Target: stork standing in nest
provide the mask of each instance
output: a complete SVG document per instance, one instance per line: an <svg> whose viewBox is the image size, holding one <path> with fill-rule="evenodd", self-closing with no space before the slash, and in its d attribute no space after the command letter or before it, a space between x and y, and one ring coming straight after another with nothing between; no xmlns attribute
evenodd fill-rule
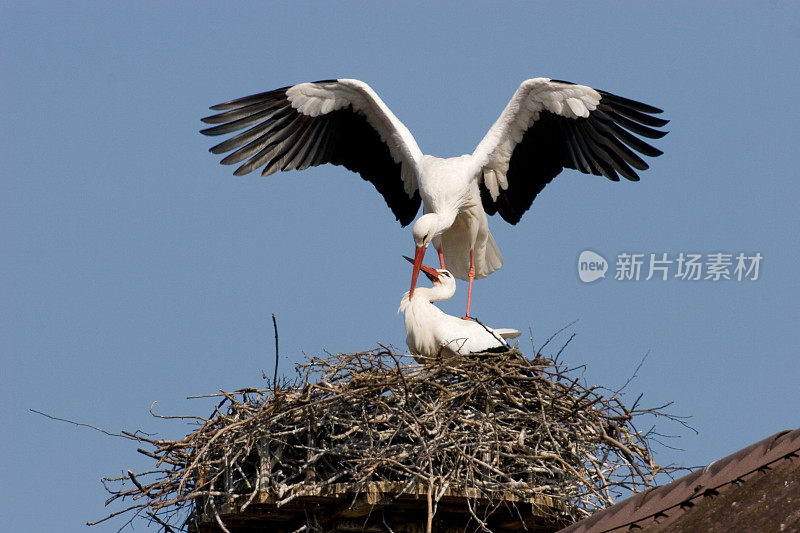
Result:
<svg viewBox="0 0 800 533"><path fill-rule="evenodd" d="M241 164L234 174L243 175L263 166L262 175L330 163L355 171L374 185L403 226L410 224L423 203L425 213L413 226L415 253L410 292L412 298L426 250L431 242L437 251L441 268L469 282L466 317L470 315L472 280L483 278L501 267L503 259L488 227L487 215L498 214L509 223L516 224L542 189L566 167L618 181L620 175L631 181L640 180L636 172L649 168L637 153L653 157L663 153L637 137L659 138L667 133L656 129L668 121L654 116L660 109L586 86L545 78L524 80L502 113L472 154L444 159L422 154L413 136L366 83L351 78L303 83L226 102L210 108L222 112L202 119L205 123L217 125L201 131L207 135L222 135L248 128L210 149L215 155L230 152L220 163Z"/></svg>
<svg viewBox="0 0 800 533"><path fill-rule="evenodd" d="M454 295L456 288L455 280L451 273L444 269L437 270L424 264L420 264L420 271L433 282L433 287L418 287L414 298L410 298L410 291L403 295L398 312L404 313L404 321L407 334L406 342L412 354L427 358L444 357L486 352L504 352L511 349L505 340L518 337L521 332L511 329L493 329L474 321L461 319L445 313L435 306L432 302L447 300ZM412 258L406 257L408 261L413 262Z"/></svg>

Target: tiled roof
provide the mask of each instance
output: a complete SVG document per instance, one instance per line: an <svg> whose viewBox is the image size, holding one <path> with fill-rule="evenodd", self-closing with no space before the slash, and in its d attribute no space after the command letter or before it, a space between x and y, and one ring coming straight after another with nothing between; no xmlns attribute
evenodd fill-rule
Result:
<svg viewBox="0 0 800 533"><path fill-rule="evenodd" d="M692 531L800 531L800 429L783 431L743 449L668 484L640 493L564 529L559 533L592 533L640 530L665 532Z"/></svg>

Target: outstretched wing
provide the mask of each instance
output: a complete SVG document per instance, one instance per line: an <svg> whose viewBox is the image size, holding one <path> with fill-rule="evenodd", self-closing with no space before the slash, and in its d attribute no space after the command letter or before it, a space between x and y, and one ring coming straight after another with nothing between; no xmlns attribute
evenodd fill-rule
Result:
<svg viewBox="0 0 800 533"><path fill-rule="evenodd" d="M365 82L349 79L341 79L299 84L234 100L210 107L222 113L201 119L206 123L219 125L202 130L204 135L222 135L246 129L210 149L215 154L231 153L221 160L222 164L241 164L234 174L243 175L263 166L262 177L281 170L299 170L326 163L343 166L358 173L374 185L403 227L413 220L421 203L418 187L419 161L422 155L412 135Z"/></svg>
<svg viewBox="0 0 800 533"><path fill-rule="evenodd" d="M618 182L620 175L631 181L639 181L638 171L647 169L648 165L637 153L652 157L661 155L661 151L641 140L638 136L654 139L663 137L668 132L655 129L664 126L669 121L653 116L663 111L654 107L585 86L544 78L535 78L523 82L498 119L472 154L482 169L481 194L484 209L489 214L499 213L509 223L516 224L541 190L564 168L576 169L584 173L604 176Z"/></svg>

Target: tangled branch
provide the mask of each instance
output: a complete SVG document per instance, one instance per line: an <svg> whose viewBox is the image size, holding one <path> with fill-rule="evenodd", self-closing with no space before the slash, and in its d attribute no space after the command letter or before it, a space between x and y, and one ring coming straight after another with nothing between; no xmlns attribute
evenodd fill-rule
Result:
<svg viewBox="0 0 800 533"><path fill-rule="evenodd" d="M297 367L300 378L293 383L220 394L222 398L209 418L196 417L198 428L180 440L159 440L137 433L132 435L150 449L138 449L156 463L151 471L103 479L110 496L108 503L123 501L128 504L97 523L127 511L158 523L163 531L196 530L202 521L212 520L225 532L225 517L265 503L286 509L312 495L333 493L355 495L379 487L398 496L415 496L428 503L428 529L443 495L462 495L474 524L488 531L487 519L498 506L514 507L521 516L535 502L540 513L562 523L573 522L613 503L617 497L649 487L658 473L673 470L658 466L652 458L648 433L638 431L633 422L646 415L678 419L658 409L627 408L613 391L583 385L572 370L540 355L530 360L517 351L415 363L385 347L371 351L313 357ZM305 510L297 515L297 530L322 531L334 513Z"/></svg>

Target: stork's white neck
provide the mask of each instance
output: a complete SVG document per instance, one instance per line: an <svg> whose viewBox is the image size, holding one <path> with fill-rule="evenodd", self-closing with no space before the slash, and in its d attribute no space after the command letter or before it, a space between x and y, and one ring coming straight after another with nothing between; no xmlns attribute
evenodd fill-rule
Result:
<svg viewBox="0 0 800 533"><path fill-rule="evenodd" d="M454 295L456 288L455 280L452 278L441 278L443 282L434 283L432 287L416 287L413 299L409 299L409 292L405 293L401 301L401 305L399 311L405 312L406 308L412 306L416 308L434 307L431 302L437 301L448 300Z"/></svg>
<svg viewBox="0 0 800 533"><path fill-rule="evenodd" d="M406 342L413 353L435 353L438 349L433 324L440 323L447 315L431 302L435 301L449 299L455 291L455 283L453 282L451 287L447 287L440 283L436 283L432 288L422 287L416 288L413 299L409 299L409 292L405 293L401 301L399 311L404 313L404 324L407 335Z"/></svg>

